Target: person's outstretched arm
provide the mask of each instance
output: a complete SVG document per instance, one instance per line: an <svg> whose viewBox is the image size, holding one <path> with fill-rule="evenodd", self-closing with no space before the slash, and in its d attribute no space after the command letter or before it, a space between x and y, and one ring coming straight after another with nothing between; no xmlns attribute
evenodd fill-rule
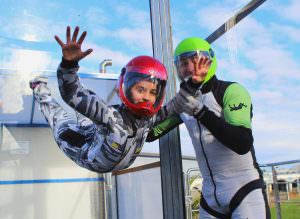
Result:
<svg viewBox="0 0 300 219"><path fill-rule="evenodd" d="M177 115L173 115L160 122L160 123L153 127L149 133L146 140L147 142L151 142L154 141L163 136L176 127L183 123L183 122L178 114Z"/></svg>
<svg viewBox="0 0 300 219"><path fill-rule="evenodd" d="M179 92L160 109L154 118L155 119L154 126L148 135L146 141L151 142L161 137L166 134L171 130L183 123L182 119L180 118L180 114L185 111L191 115L194 111L194 110L198 108L199 102L186 90L189 88L182 83Z"/></svg>
<svg viewBox="0 0 300 219"><path fill-rule="evenodd" d="M63 56L62 61L59 66L57 72L59 90L63 100L70 106L83 115L87 117L93 121L99 123L107 123L107 122L104 116L105 115L113 114L115 110L111 107L106 104L105 101L98 96L92 91L82 86L78 77L77 72L79 68L78 62L92 52L92 48L85 51L81 51L81 46L85 38L87 33L83 32L77 41L77 36L79 31L79 27L76 27L71 39L71 33L70 27L67 27L66 36L66 43L63 43L61 39L57 36L54 37L58 43L61 47Z"/></svg>

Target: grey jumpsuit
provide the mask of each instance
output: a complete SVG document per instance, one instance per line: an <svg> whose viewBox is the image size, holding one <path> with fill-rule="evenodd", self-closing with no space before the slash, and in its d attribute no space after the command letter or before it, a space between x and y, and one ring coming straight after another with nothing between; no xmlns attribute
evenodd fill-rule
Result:
<svg viewBox="0 0 300 219"><path fill-rule="evenodd" d="M53 132L54 137L60 149L72 160L80 166L93 171L102 173L126 168L132 164L141 150L150 129L167 116L166 108L162 108L157 114L152 117L137 117L126 108L123 104L114 106L108 105L98 96L93 92L83 87L79 80L77 73L79 68L78 63L63 60L58 68L57 73L59 88L62 97L65 102L77 111L77 119L72 118L68 114L51 96L50 91L45 84L39 84L34 90L34 94L35 98L39 104L41 110L49 124Z"/></svg>

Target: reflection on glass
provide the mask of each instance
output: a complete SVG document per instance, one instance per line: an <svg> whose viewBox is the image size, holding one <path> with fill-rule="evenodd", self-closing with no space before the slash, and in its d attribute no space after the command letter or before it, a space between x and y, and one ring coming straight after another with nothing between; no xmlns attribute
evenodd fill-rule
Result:
<svg viewBox="0 0 300 219"><path fill-rule="evenodd" d="M79 26L81 31L87 31L88 35L83 46L86 49L91 48L95 51L80 63L80 75L85 85L105 97L114 86L122 67L133 57L139 55L152 55L152 49L149 7L149 1L131 0L124 2L115 0L109 1L90 0L86 1L74 0L71 5L69 0L39 1L34 0L18 1L2 0L0 10L0 133L0 191L2 195L0 199L0 206L6 210L0 212L0 218L58 218L57 209L63 207L65 211L60 211L60 218L91 218L103 216L101 195L103 191L101 178L95 173L86 170L77 166L60 152L49 129L45 128L46 122L35 105L28 83L35 75L43 75L49 77L49 85L53 91L55 97L59 97L57 90L56 69L61 59L61 50L54 39L54 35L60 35L64 40L66 27L69 24L74 31L75 26ZM108 66L106 75L99 73L100 63L105 59L112 59L112 66ZM79 180L96 178L99 182L83 182ZM77 183L65 183L65 179L78 179ZM115 96L111 104L118 102ZM47 183L38 183L42 179Z"/></svg>
<svg viewBox="0 0 300 219"><path fill-rule="evenodd" d="M152 55L151 31L150 26L149 5L147 1L138 1L132 0L122 4L118 1L112 1L102 4L101 2L92 0L87 2L78 1L72 2L71 8L68 0L60 1L42 2L34 1L23 1L17 4L13 2L5 0L1 5L0 12L1 14L0 23L2 27L0 33L0 112L10 117L23 111L30 114L27 109L27 100L32 101L30 97L31 91L28 87L28 81L37 75L42 74L48 76L55 76L56 69L61 59L61 51L54 39L55 34L60 36L64 39L66 26L70 25L73 31L76 25L89 33L83 46L86 48L93 48L94 52L81 62L80 72L99 74L100 62L106 59L112 59L112 66L107 69L108 73L119 73L121 69L131 57L142 54L147 55ZM11 118L10 121L14 123L18 123L18 119Z"/></svg>
<svg viewBox="0 0 300 219"><path fill-rule="evenodd" d="M216 76L227 81L237 81L247 88L252 98L254 113L252 124L258 162L263 163L298 159L300 154L295 142L299 142L299 135L293 130L298 130L300 122L299 111L299 97L294 95L299 89L299 54L295 46L300 42L294 38L292 33L299 28L298 21L294 13L295 6L292 0L288 2L282 0L274 2L265 2L225 34L212 44L216 54L218 64ZM207 1L209 0L184 2L171 0L171 12L173 43L173 49L183 39L190 36L207 37L220 26L250 1ZM183 149L183 154L191 154L190 150ZM286 66L289 66L288 74L286 74ZM280 102L285 107L277 107ZM275 63L274 60L281 60ZM283 27L288 27L289 31Z"/></svg>

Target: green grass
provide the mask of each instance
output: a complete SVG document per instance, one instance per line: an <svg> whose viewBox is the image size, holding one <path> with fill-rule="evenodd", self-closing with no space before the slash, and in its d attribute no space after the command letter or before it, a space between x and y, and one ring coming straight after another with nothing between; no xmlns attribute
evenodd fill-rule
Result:
<svg viewBox="0 0 300 219"><path fill-rule="evenodd" d="M295 198L291 200L292 202L297 201L299 201L299 203L281 203L281 218L284 219L300 219L300 198ZM274 204L272 204L270 208L271 212L271 218L273 219L277 219L276 216L276 209ZM193 219L198 218L198 212L193 212Z"/></svg>
<svg viewBox="0 0 300 219"><path fill-rule="evenodd" d="M300 203L281 203L281 215L282 219L299 219L300 217ZM271 208L271 217L272 219L276 219L276 209L274 205L272 205ZM294 199L291 201L300 201L300 198L296 198L298 199Z"/></svg>

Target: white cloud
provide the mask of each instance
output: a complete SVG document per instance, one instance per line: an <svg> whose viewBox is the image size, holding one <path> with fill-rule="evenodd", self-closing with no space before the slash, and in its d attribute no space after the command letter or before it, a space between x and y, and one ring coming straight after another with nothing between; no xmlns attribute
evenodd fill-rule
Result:
<svg viewBox="0 0 300 219"><path fill-rule="evenodd" d="M300 43L300 28L294 27L290 25L285 25L281 24L271 23L270 26L272 32L274 32L274 34L277 34L283 38L287 38L284 40L288 41L291 41L296 43Z"/></svg>
<svg viewBox="0 0 300 219"><path fill-rule="evenodd" d="M85 13L85 16L87 20L88 25L93 26L95 27L93 28L97 28L97 26L106 24L111 21L109 19L107 16L107 10L106 12L103 8L99 8L91 7L93 8L89 8Z"/></svg>
<svg viewBox="0 0 300 219"><path fill-rule="evenodd" d="M112 39L116 42L127 45L129 50L133 50L143 54L151 54L152 50L151 29L149 12L147 11L135 8L131 5L127 4L117 4L112 8L114 16L113 18L106 10L98 9L91 9L87 12L87 16L90 21L89 24L93 37L108 38ZM109 24L112 20L118 24ZM99 16L104 18L102 18L98 21ZM119 22L120 19L123 22Z"/></svg>
<svg viewBox="0 0 300 219"><path fill-rule="evenodd" d="M275 2L272 6L271 4L271 9L273 10L282 17L298 23L300 23L300 15L299 11L300 7L300 3L299 0L291 0L288 2L284 2L286 3L282 4Z"/></svg>
<svg viewBox="0 0 300 219"><path fill-rule="evenodd" d="M206 27L207 28L212 31L216 30L217 28L223 24L225 20L229 19L232 15L232 13L229 8L227 8L214 4L208 7L204 7L200 9L197 13L197 18L196 16L197 21L196 22L202 26Z"/></svg>
<svg viewBox="0 0 300 219"><path fill-rule="evenodd" d="M266 109L264 113L260 112L255 114L253 124L254 139L256 151L258 156L264 163L269 162L274 162L290 160L295 159L299 159L300 153L298 142L300 142L300 137L298 131L300 128L300 123L299 112L292 113L287 109L283 109L283 113L279 108L274 113L273 109Z"/></svg>
<svg viewBox="0 0 300 219"><path fill-rule="evenodd" d="M267 90L261 89L260 90L254 91L252 91L252 95L253 99L254 99L258 102L268 104L268 105L275 104L283 103L284 98L285 98L283 94L280 90L274 90L276 91L271 90Z"/></svg>
<svg viewBox="0 0 300 219"><path fill-rule="evenodd" d="M24 10L24 14L20 15L22 18L21 20L19 16L13 18L8 22L2 22L1 27L2 25L2 31L9 37L20 39L27 41L48 41L53 40L53 37L51 33L53 33L52 28L54 26L50 20L30 14Z"/></svg>
<svg viewBox="0 0 300 219"><path fill-rule="evenodd" d="M85 45L86 48L91 48L94 50L93 51L89 56L85 58L85 61L87 61L91 60L97 62L95 63L99 63L105 59L111 59L114 66L117 72L113 72L116 73L118 73L125 64L126 66L127 62L133 57L126 55L126 54L119 51L115 51L105 47L97 45L96 44L87 42ZM92 72L98 71L97 66ZM84 67L80 69L83 71L87 68Z"/></svg>
<svg viewBox="0 0 300 219"><path fill-rule="evenodd" d="M273 131L277 131L281 133L289 133L293 135L298 133L298 131L296 131L300 129L300 119L296 112L293 113L289 111L289 109L278 110L278 111L265 110L265 112L255 112L255 108L254 110L255 116L254 115L253 122L253 126L256 131L263 132L267 132L272 133ZM298 123L295 122L297 121Z"/></svg>
<svg viewBox="0 0 300 219"><path fill-rule="evenodd" d="M248 68L241 63L238 58L232 62L233 61L227 58L223 59L218 59L218 72L220 72L220 74L224 74L224 72L228 72L228 73L230 76L230 78L234 78L235 81L241 82L245 81L250 82L248 81L255 82L258 77L258 75L256 71L250 68Z"/></svg>
<svg viewBox="0 0 300 219"><path fill-rule="evenodd" d="M118 4L114 6L115 13L116 15L121 17L127 21L127 18L129 23L126 24L129 26L140 26L146 24L144 23L149 23L150 25L150 18L149 14L150 12L146 10L142 10L135 7L133 5L127 4L118 3Z"/></svg>
<svg viewBox="0 0 300 219"><path fill-rule="evenodd" d="M45 52L36 51L30 50L10 50L11 54L6 56L6 58L1 66L3 68L14 69L14 75L6 78L0 81L0 92L3 103L2 109L3 113L17 113L23 109L23 96L31 94L31 90L29 88L29 81L35 76L39 74L40 70L45 69L52 64L52 60L49 54Z"/></svg>
<svg viewBox="0 0 300 219"><path fill-rule="evenodd" d="M1 66L4 68L18 69L26 74L27 72L31 72L39 70L44 70L48 68L52 62L52 60L48 52L47 52L32 50L11 49L9 50L10 54L7 54Z"/></svg>
<svg viewBox="0 0 300 219"><path fill-rule="evenodd" d="M96 36L104 38L112 38L122 45L122 47L124 43L127 47L128 45L128 50L138 51L141 54L151 55L152 53L152 45L151 30L148 28L141 26L140 27L128 28L123 27L118 29L112 30L106 29L105 27L99 28L93 31L93 35Z"/></svg>
<svg viewBox="0 0 300 219"><path fill-rule="evenodd" d="M288 88L284 89L280 89L268 88L268 84L266 86L259 89L255 89L251 90L251 94L252 96L253 102L256 108L263 112L265 110L269 112L274 112L278 115L277 116L281 115L283 118L287 118L287 114L288 115L290 116L292 112L297 112L298 115L300 113L296 111L300 108L300 99L297 94L300 92L299 89L295 88L292 86L288 86ZM295 119L300 116L294 115L296 117L291 119L291 122L295 123Z"/></svg>
<svg viewBox="0 0 300 219"><path fill-rule="evenodd" d="M293 50L289 48L289 44L283 44L275 40L278 35L279 30L272 32L273 28L270 29L267 24L258 23L254 18L249 17L243 21L243 25L238 25L225 34L224 38L221 38L216 42L217 48L221 48L221 51L225 50L228 55L228 40L226 40L226 34L231 34L235 35L236 41L229 41L229 45L236 47L237 55L239 58L244 57L253 66L247 66L252 69L244 71L249 75L256 74L255 78L259 78L267 81L275 85L282 84L283 80L300 79L300 75L299 72L300 66L298 61L294 59ZM236 74L234 74L235 69L231 69L233 75L240 77ZM238 69L242 66L233 66ZM224 60L223 64L229 60ZM224 67L229 67L227 63ZM294 31L296 29L289 29ZM217 50L217 56L219 51ZM244 64L244 60L241 60Z"/></svg>
<svg viewBox="0 0 300 219"><path fill-rule="evenodd" d="M283 48L279 48L275 45L272 47L265 47L255 48L255 47L250 50L250 44L249 49L247 53L244 53L247 58L251 61L260 72L260 75L268 78L268 80L272 80L272 77L282 77L281 80L288 76L289 79L300 79L299 71L300 67L298 62L292 58L294 57L290 52ZM286 74L288 70L288 75Z"/></svg>
<svg viewBox="0 0 300 219"><path fill-rule="evenodd" d="M151 30L148 28L136 28L132 29L128 28L124 28L117 30L114 35L117 39L117 37L124 40L126 44L136 49L141 49L145 50L143 54L148 54L152 52L152 45Z"/></svg>

